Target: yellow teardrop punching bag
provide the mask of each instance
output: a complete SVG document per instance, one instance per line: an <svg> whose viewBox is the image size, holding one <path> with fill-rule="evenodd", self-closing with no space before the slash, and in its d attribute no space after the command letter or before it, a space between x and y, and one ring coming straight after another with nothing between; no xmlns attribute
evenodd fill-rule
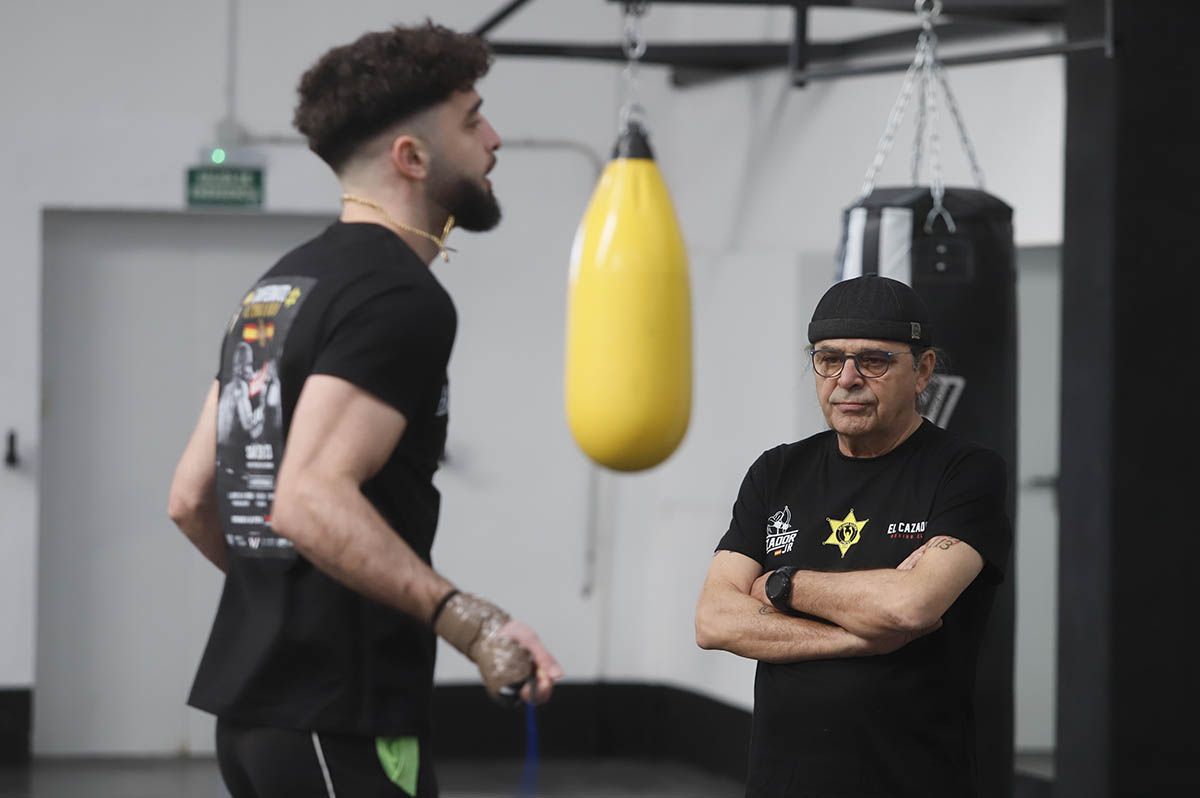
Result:
<svg viewBox="0 0 1200 798"><path fill-rule="evenodd" d="M579 447L596 463L618 471L639 471L658 465L673 453L685 435L690 417L692 379L690 291L686 250L665 182L654 160L645 131L636 121L630 121L618 138L613 157L604 170L577 231L571 254L566 345L565 396L568 424Z"/></svg>

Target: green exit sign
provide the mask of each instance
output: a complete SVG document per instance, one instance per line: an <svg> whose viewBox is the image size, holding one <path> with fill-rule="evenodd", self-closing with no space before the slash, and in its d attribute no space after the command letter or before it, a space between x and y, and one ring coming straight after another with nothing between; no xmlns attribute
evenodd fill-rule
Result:
<svg viewBox="0 0 1200 798"><path fill-rule="evenodd" d="M189 168L187 172L187 202L189 207L261 207L263 203L263 168L249 167L205 165Z"/></svg>

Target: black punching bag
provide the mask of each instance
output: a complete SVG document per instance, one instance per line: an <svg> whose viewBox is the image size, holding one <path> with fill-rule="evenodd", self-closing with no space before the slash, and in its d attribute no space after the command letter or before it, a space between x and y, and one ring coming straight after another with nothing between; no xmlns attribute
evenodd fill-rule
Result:
<svg viewBox="0 0 1200 798"><path fill-rule="evenodd" d="M1008 463L1008 512L1015 525L1017 380L1015 266L1011 207L980 189L947 188L942 203L947 215L930 213L935 205L928 187L878 188L845 211L838 280L876 273L909 284L926 301L934 328L934 343L947 354L945 373L936 376L921 408L923 415L943 427L998 452ZM1010 798L1013 794L1013 673L1016 541L1005 580L997 591L979 657L976 692L976 744L981 798Z"/></svg>

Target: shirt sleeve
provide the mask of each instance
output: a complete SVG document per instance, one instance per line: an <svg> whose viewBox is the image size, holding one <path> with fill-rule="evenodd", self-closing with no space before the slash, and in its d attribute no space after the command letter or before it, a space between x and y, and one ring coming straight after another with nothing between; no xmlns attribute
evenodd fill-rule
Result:
<svg viewBox="0 0 1200 798"><path fill-rule="evenodd" d="M439 395L453 342L455 322L452 313L441 298L417 286L392 288L345 309L331 321L311 373L339 377L370 393L411 419Z"/></svg>
<svg viewBox="0 0 1200 798"><path fill-rule="evenodd" d="M1007 569L1013 531L1006 507L1007 483L1007 469L1003 459L991 450L978 449L957 460L947 472L936 496L928 528L928 538L940 535L951 536L966 543L979 552L985 562L985 577L995 583L1003 582Z"/></svg>
<svg viewBox="0 0 1200 798"><path fill-rule="evenodd" d="M732 510L732 515L729 527L717 546L716 551L726 550L740 553L762 564L765 559L765 544L764 537L766 500L764 486L766 452L751 465L744 478Z"/></svg>

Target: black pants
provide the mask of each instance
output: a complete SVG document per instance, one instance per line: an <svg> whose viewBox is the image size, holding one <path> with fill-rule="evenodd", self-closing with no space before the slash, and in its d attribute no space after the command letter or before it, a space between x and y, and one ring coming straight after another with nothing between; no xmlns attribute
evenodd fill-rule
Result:
<svg viewBox="0 0 1200 798"><path fill-rule="evenodd" d="M281 729L245 726L218 718L216 734L217 757L222 777L233 798L404 798L408 794L389 780L378 757L375 738ZM429 746L421 741L416 798L437 798L438 790Z"/></svg>

